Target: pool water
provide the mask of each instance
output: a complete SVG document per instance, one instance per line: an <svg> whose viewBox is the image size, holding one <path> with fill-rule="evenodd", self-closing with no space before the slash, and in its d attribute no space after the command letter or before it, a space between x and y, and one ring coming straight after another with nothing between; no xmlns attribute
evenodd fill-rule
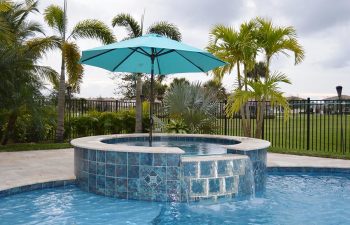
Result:
<svg viewBox="0 0 350 225"><path fill-rule="evenodd" d="M257 197L232 201L224 201L216 203L193 203L189 204L183 203L158 203L121 200L99 196L81 191L74 186L63 188L47 189L23 193L16 195L0 198L0 224L127 224L189 224L193 225L212 224L340 224L350 224L350 177L345 176L286 174L282 175L268 175L266 192Z"/></svg>
<svg viewBox="0 0 350 225"><path fill-rule="evenodd" d="M183 150L185 151L185 155L206 155L221 154L225 154L227 153L227 149L222 144L210 143L199 142L191 141L177 141L174 140L170 141L153 141L152 143L152 147L178 147ZM131 141L129 142L124 142L115 144L118 145L139 146L144 146L148 147L150 142L146 141Z"/></svg>

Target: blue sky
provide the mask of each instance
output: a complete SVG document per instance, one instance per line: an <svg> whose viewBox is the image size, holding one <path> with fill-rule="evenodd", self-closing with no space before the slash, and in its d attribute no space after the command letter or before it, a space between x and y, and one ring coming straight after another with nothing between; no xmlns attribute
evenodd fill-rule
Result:
<svg viewBox="0 0 350 225"><path fill-rule="evenodd" d="M99 19L110 25L113 17L119 13L129 13L139 20L145 9L145 23L146 27L154 22L164 20L176 24L182 33L184 42L203 49L208 43L208 32L212 26L219 23L236 27L241 23L257 16L271 18L276 25L293 25L297 29L299 40L306 52L306 58L300 65L294 66L293 58L280 55L273 59L272 68L288 75L292 81L293 85L283 85L282 89L287 97L291 95L319 99L335 95L335 86L342 85L344 94L350 95L350 5L350 1L346 0L331 1L327 0L281 0L219 0L215 1L207 0L151 0L145 0L141 1L133 0L124 1L120 0L68 0L68 14L70 26L81 20L90 18ZM114 91L118 86L115 81L111 80L112 74L101 69L86 66L80 97L119 97L114 95ZM59 71L60 63L58 52L51 52L41 62L47 64ZM192 81L205 81L211 78L203 74L186 74L182 75L170 75L166 82L170 82L175 77L185 77ZM79 40L78 44L82 50L101 45L99 42L91 40ZM232 90L236 74L234 73L225 76L223 83L228 90ZM50 4L63 4L63 0L53 0L47 1L41 0L39 9L43 11ZM125 35L125 31L121 28L114 28L114 33L120 41ZM43 22L41 15L34 15L33 19ZM49 33L49 28L44 26Z"/></svg>

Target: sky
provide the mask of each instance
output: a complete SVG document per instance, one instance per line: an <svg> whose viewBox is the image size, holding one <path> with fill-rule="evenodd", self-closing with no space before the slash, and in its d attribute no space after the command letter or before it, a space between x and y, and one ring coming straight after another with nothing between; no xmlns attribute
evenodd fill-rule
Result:
<svg viewBox="0 0 350 225"><path fill-rule="evenodd" d="M272 70L285 73L292 80L292 85L281 85L282 91L288 96L309 97L313 99L320 99L336 95L335 86L343 85L343 94L350 96L350 0L244 0L142 0L68 0L68 26L71 30L73 25L84 19L98 19L111 26L112 18L120 13L130 13L136 20L141 20L141 16L145 11L145 19L144 23L146 28L155 22L166 21L176 24L182 34L182 41L198 48L205 48L208 42L210 28L217 24L232 26L238 29L240 24L258 16L271 19L276 26L294 26L297 31L299 43L305 48L305 60L300 64L294 66L294 60L292 56L278 55L272 59ZM79 97L110 97L119 98L114 94L118 86L118 81L112 81L113 74L105 70L85 65L85 72ZM193 82L199 81L204 82L213 78L205 74L193 74L170 75L166 82L170 82L175 77L184 77ZM51 66L59 72L60 66L59 52L54 51L47 54L42 63ZM101 46L100 42L93 40L78 40L77 42L81 50ZM223 85L229 90L233 90L236 73L225 75ZM41 13L50 4L63 5L63 0L41 0L39 6ZM122 40L126 33L123 28L112 28L118 40ZM36 14L31 19L44 23L42 15ZM48 34L52 34L48 26L43 25Z"/></svg>

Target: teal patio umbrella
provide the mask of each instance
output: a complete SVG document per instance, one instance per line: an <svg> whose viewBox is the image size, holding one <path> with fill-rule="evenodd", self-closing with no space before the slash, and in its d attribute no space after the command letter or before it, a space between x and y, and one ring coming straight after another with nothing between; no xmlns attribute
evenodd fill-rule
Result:
<svg viewBox="0 0 350 225"><path fill-rule="evenodd" d="M178 73L197 72L207 72L215 68L225 65L226 63L207 52L173 40L157 34L149 34L143 36L91 49L82 52L82 57L80 61L83 64L99 67L114 72L146 73L151 75L150 118L149 145L152 146L153 112L154 93L153 95L154 74L163 75Z"/></svg>

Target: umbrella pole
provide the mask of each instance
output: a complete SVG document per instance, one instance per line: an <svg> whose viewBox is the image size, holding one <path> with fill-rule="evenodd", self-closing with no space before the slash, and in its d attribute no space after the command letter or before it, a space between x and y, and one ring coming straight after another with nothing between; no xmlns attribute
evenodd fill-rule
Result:
<svg viewBox="0 0 350 225"><path fill-rule="evenodd" d="M150 105L149 120L150 124L149 137L149 147L152 147L152 140L153 122L153 112L154 94L153 90L154 82L154 56L152 53L151 58L151 85L150 90L151 94L150 99Z"/></svg>

